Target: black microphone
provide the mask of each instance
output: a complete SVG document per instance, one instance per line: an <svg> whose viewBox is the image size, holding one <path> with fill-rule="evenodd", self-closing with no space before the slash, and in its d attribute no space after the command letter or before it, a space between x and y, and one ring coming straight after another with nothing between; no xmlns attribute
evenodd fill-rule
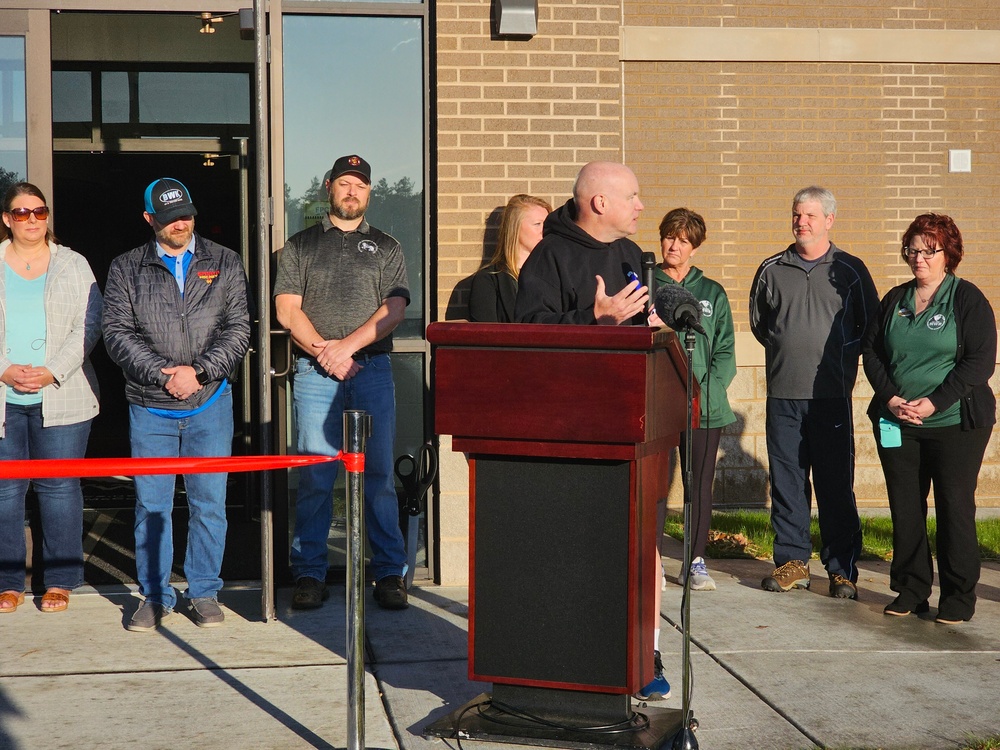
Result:
<svg viewBox="0 0 1000 750"><path fill-rule="evenodd" d="M643 285L647 287L649 298L647 311L652 310L654 305L655 282L654 271L656 264L656 256L651 252L643 252L641 258Z"/></svg>
<svg viewBox="0 0 1000 750"><path fill-rule="evenodd" d="M708 335L700 323L701 312L699 303L693 294L683 287L677 284L667 284L656 291L654 305L656 312L663 322L674 330L694 330L704 335Z"/></svg>

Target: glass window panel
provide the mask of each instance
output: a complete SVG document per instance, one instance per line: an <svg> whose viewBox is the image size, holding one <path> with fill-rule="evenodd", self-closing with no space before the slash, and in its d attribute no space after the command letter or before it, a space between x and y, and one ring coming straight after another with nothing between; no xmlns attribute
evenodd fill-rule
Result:
<svg viewBox="0 0 1000 750"><path fill-rule="evenodd" d="M102 72L101 79L102 119L103 123L129 123L130 102L128 74L124 72Z"/></svg>
<svg viewBox="0 0 1000 750"><path fill-rule="evenodd" d="M26 124L25 107L25 43L22 36L0 36L0 187L4 193L9 185L27 178Z"/></svg>
<svg viewBox="0 0 1000 750"><path fill-rule="evenodd" d="M81 122L91 123L93 118L91 72L87 71L52 71L52 107L54 123Z"/></svg>
<svg viewBox="0 0 1000 750"><path fill-rule="evenodd" d="M424 199L423 162L424 85L422 20L414 18L285 15L284 20L284 123L285 133L286 227L288 236L321 219L329 204L322 182L337 156L357 152L372 165L373 187L368 217L372 224L393 235L402 245L406 259L411 296L404 323L396 330L396 338L423 338Z"/></svg>
<svg viewBox="0 0 1000 750"><path fill-rule="evenodd" d="M162 72L140 72L138 76L139 121L144 124L161 123L195 123L250 124L250 75L243 73Z"/></svg>

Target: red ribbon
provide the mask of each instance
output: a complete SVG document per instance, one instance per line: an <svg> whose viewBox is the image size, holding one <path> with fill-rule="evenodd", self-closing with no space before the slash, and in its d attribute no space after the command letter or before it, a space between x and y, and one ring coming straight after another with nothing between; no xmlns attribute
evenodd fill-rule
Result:
<svg viewBox="0 0 1000 750"><path fill-rule="evenodd" d="M292 468L339 460L343 460L348 471L364 471L364 454L346 454L341 452L334 456L298 455L203 457L97 458L87 459L52 459L0 461L0 479L15 479L126 476L164 474L185 474L260 471ZM360 465L360 469L351 468Z"/></svg>
<svg viewBox="0 0 1000 750"><path fill-rule="evenodd" d="M348 472L363 473L365 466L365 453L345 453L341 452L340 456L344 463L345 469Z"/></svg>

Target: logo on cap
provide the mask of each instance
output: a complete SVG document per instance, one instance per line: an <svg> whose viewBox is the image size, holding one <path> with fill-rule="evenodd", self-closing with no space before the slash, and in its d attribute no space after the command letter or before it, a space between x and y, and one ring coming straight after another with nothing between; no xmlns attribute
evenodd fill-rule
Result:
<svg viewBox="0 0 1000 750"><path fill-rule="evenodd" d="M357 156L351 156L347 159L349 164L354 167L358 167L361 162L360 158Z"/></svg>
<svg viewBox="0 0 1000 750"><path fill-rule="evenodd" d="M174 201L180 200L184 198L184 194L178 189L170 189L160 194L159 199L164 204Z"/></svg>

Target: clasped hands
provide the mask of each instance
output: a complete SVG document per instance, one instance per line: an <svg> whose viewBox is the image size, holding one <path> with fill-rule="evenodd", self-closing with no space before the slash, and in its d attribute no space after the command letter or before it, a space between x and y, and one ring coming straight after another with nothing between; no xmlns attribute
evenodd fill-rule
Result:
<svg viewBox="0 0 1000 750"><path fill-rule="evenodd" d="M30 364L12 364L4 372L0 379L5 384L19 392L31 394L37 393L43 388L56 382L55 378L48 368L44 366L35 367Z"/></svg>
<svg viewBox="0 0 1000 750"><path fill-rule="evenodd" d="M345 345L343 340L328 340L315 342L311 345L316 349L315 358L325 372L341 381L347 380L358 374L364 367L353 359L354 352L349 345Z"/></svg>
<svg viewBox="0 0 1000 750"><path fill-rule="evenodd" d="M887 404L889 411L902 422L915 425L922 425L923 419L932 415L937 410L928 398L924 397L908 401L899 396L894 396Z"/></svg>
<svg viewBox="0 0 1000 750"><path fill-rule="evenodd" d="M170 395L179 400L183 401L204 387L197 380L197 374L193 367L188 365L179 365L166 368L161 368L161 372L170 376L164 387Z"/></svg>

